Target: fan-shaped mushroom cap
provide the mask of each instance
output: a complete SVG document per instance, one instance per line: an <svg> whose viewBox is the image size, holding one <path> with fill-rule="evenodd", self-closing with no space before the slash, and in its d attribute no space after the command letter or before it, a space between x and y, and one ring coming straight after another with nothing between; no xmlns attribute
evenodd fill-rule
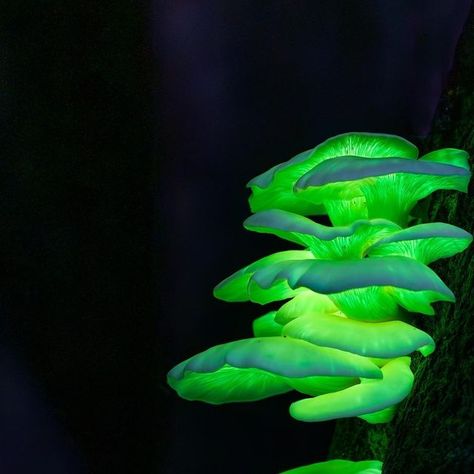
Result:
<svg viewBox="0 0 474 474"><path fill-rule="evenodd" d="M299 196L293 192L293 185L306 169L305 163L312 154L314 149L311 149L298 154L286 162L277 165L268 170L264 173L254 178L247 183L247 187L251 189L251 195L249 198L250 209L254 212L273 208L277 208L295 212L302 215L318 215L326 213L323 205L310 202ZM285 170L289 164L290 168Z"/></svg>
<svg viewBox="0 0 474 474"><path fill-rule="evenodd" d="M415 327L401 321L375 322L363 322L329 314L321 314L313 315L309 314L292 320L283 327L282 335L304 340L320 346L331 347L368 357L385 358L391 358L404 356L418 349L425 357L434 351L435 344L431 336Z"/></svg>
<svg viewBox="0 0 474 474"><path fill-rule="evenodd" d="M445 223L436 222L418 225L398 231L380 240L371 246L367 252L371 257L376 256L397 255L406 256L417 260L425 264L429 264L439 259L450 257L466 249L472 241L472 235L466 231L458 227Z"/></svg>
<svg viewBox="0 0 474 474"><path fill-rule="evenodd" d="M310 251L300 250L290 250L276 253L262 258L239 270L221 282L214 288L214 297L225 301L234 302L248 301L247 286L250 279L256 271L278 262L296 259L314 259L313 255ZM294 294L294 290L288 290L290 297ZM288 297L284 296L283 299Z"/></svg>
<svg viewBox="0 0 474 474"><path fill-rule="evenodd" d="M252 325L254 337L259 337L280 336L283 328L283 326L275 321L276 310L259 317L254 320Z"/></svg>
<svg viewBox="0 0 474 474"><path fill-rule="evenodd" d="M355 461L344 460L336 459L337 460L332 460L299 467L282 472L281 474L381 474L383 463L377 460Z"/></svg>
<svg viewBox="0 0 474 474"><path fill-rule="evenodd" d="M290 407L290 415L298 420L311 422L365 415L383 410L399 403L410 393L413 383L413 374L410 369L410 357L400 357L389 362L382 368L383 380L363 380L358 384L341 391L301 400L293 403Z"/></svg>
<svg viewBox="0 0 474 474"><path fill-rule="evenodd" d="M366 209L361 206L359 218L386 218L404 226L408 220L409 213L417 201L440 189L456 190L466 192L470 177L470 171L465 168L429 160L414 160L403 158L362 158L353 156L333 158L319 164L299 179L295 186L295 190L303 195L302 197L317 204L324 203L331 219L336 226L347 222L346 208L339 209L336 204L340 201L365 197ZM352 211L350 218L355 217Z"/></svg>
<svg viewBox="0 0 474 474"><path fill-rule="evenodd" d="M469 161L469 155L466 151L458 149L452 148L444 148L437 150L433 151L419 158L419 160L424 161L428 161L447 164L464 168L467 170L470 170Z"/></svg>
<svg viewBox="0 0 474 474"><path fill-rule="evenodd" d="M183 398L190 400L198 400L216 404L231 402L254 401L291 390L291 388L286 379L293 379L318 376L335 376L380 378L382 374L381 370L367 358L334 349L319 347L304 341L290 338L274 337L265 337L240 340L216 346L196 355L174 367L168 374L168 382L178 393Z"/></svg>
<svg viewBox="0 0 474 474"><path fill-rule="evenodd" d="M338 308L328 295L313 292L312 290L305 290L281 306L276 313L275 320L278 324L284 325L296 318L307 315L316 316L320 314L342 314Z"/></svg>
<svg viewBox="0 0 474 474"><path fill-rule="evenodd" d="M243 223L246 229L262 233L270 233L284 239L307 247L317 258L326 259L361 258L364 254L365 250L380 239L400 229L400 227L392 222L384 219L364 220L355 221L351 225L342 227L330 227L319 224L306 217L282 210L273 209L266 211L262 211L251 216Z"/></svg>
<svg viewBox="0 0 474 474"><path fill-rule="evenodd" d="M371 259L330 261L322 260L282 261L257 271L250 279L247 290L249 300L262 304L283 299L282 294L288 297L292 291L305 288L321 294L327 294L339 309L348 317L364 320L388 320L398 316L398 304L410 311L428 314L435 314L430 304L435 301L454 301L454 296L451 291L431 269L415 260L406 257L388 256Z"/></svg>
<svg viewBox="0 0 474 474"><path fill-rule="evenodd" d="M365 157L383 157L396 156L410 158L416 158L418 154L417 148L412 144L401 137L371 133L350 132L330 138L313 149L299 154L288 161L275 166L264 173L252 179L247 186L251 188L252 194L249 199L250 207L253 212L274 208L295 212L304 215L326 214L321 204L315 204L307 201L301 196L294 194L293 186L300 177L319 163L330 158L349 155Z"/></svg>

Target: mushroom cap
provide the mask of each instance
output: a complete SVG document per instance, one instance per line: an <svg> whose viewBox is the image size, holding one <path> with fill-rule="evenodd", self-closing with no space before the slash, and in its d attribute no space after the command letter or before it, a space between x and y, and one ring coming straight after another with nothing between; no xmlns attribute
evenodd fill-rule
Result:
<svg viewBox="0 0 474 474"><path fill-rule="evenodd" d="M289 386L298 391L312 396L321 395L324 393L335 392L359 383L359 379L355 377L317 376L312 377L288 378L286 380ZM281 336L283 326L275 321L276 310L270 312L254 320L253 325L253 333L255 337L260 337ZM322 347L330 347L323 344Z"/></svg>
<svg viewBox="0 0 474 474"><path fill-rule="evenodd" d="M452 148L443 148L431 152L419 158L419 160L424 161L428 161L447 164L464 168L467 170L470 170L469 161L469 154L465 151L460 149Z"/></svg>
<svg viewBox="0 0 474 474"><path fill-rule="evenodd" d="M247 289L249 300L261 304L280 300L291 295L291 290L297 291L303 288L311 290L317 293L329 295L337 307L347 316L355 319L370 320L392 319L397 313L397 303L409 311L420 312L426 314L435 314L430 304L434 301L454 301L454 294L431 269L415 260L406 257L389 256L372 259L368 258L357 260L317 260L283 261L257 271L250 280Z"/></svg>
<svg viewBox="0 0 474 474"><path fill-rule="evenodd" d="M377 460L353 461L337 459L308 465L299 467L282 472L281 474L381 474L383 463Z"/></svg>
<svg viewBox="0 0 474 474"><path fill-rule="evenodd" d="M319 224L308 218L294 213L277 209L258 212L245 220L244 227L249 230L264 233L270 233L284 239L307 247L317 258L328 259L353 258L361 258L367 248L382 238L401 229L398 225L385 219L363 220L357 220L348 226L338 227L331 227Z"/></svg>
<svg viewBox="0 0 474 474"><path fill-rule="evenodd" d="M336 314L341 312L328 295L317 293L310 290L305 290L297 295L293 298L282 305L275 314L275 322L283 326L294 319L302 316L309 315L315 316L329 314Z"/></svg>
<svg viewBox="0 0 474 474"><path fill-rule="evenodd" d="M304 172L306 168L304 164L315 149L311 149L298 154L286 162L277 165L268 170L264 173L254 178L247 183L247 187L251 189L251 195L249 198L250 211L255 212L272 208L277 208L295 212L302 215L316 215L325 214L324 206L307 201L293 192L293 186L296 181ZM291 162L290 169L284 171Z"/></svg>
<svg viewBox="0 0 474 474"><path fill-rule="evenodd" d="M413 158L418 157L418 150L414 145L401 137L373 133L351 132L330 138L313 149L300 153L288 161L275 166L264 173L252 179L247 185L251 189L252 193L249 199L250 207L253 212L274 208L282 209L304 215L310 215L325 214L324 208L319 204L314 204L307 201L302 197L293 193L293 186L300 177L319 163L333 157L350 155L366 157L384 157L395 156Z"/></svg>
<svg viewBox="0 0 474 474"><path fill-rule="evenodd" d="M311 422L365 415L383 410L399 403L409 394L412 388L414 377L410 369L410 357L401 357L392 360L382 367L383 379L379 380L361 380L361 383L340 391L297 401L290 405L290 415L298 420Z"/></svg>
<svg viewBox="0 0 474 474"><path fill-rule="evenodd" d="M296 184L295 188L302 191L308 188L315 188L338 183L350 183L368 178L375 178L388 175L401 173L406 174L429 176L451 177L458 180L453 182L453 190L459 186L465 193L467 183L466 178L470 178L470 171L463 167L427 160L415 160L397 157L389 158L367 158L352 156L345 156L332 158L316 166L300 178ZM348 198L353 197L355 191L349 187L348 194L344 194L347 187L339 186L335 197Z"/></svg>
<svg viewBox="0 0 474 474"><path fill-rule="evenodd" d="M450 257L466 249L472 241L472 235L468 232L458 227L446 223L434 222L414 226L401 230L381 239L371 246L367 252L369 256L373 257L391 255L399 255L413 258L425 264L429 264L441 258L445 258Z"/></svg>
<svg viewBox="0 0 474 474"><path fill-rule="evenodd" d="M276 311L271 311L259 317L254 320L252 326L253 330L253 334L255 337L259 337L280 336L283 328L283 326L275 321Z"/></svg>
<svg viewBox="0 0 474 474"><path fill-rule="evenodd" d="M402 321L372 322L363 322L329 314L308 314L292 320L283 327L282 335L304 340L317 345L335 348L368 357L383 358L393 358L403 356L417 350L426 356L434 351L435 344L430 335Z"/></svg>
<svg viewBox="0 0 474 474"><path fill-rule="evenodd" d="M248 301L247 288L250 279L256 271L272 264L287 260L300 259L315 259L311 252L303 250L292 250L275 253L260 259L232 274L217 285L214 289L214 296L219 299L231 302L237 302Z"/></svg>
<svg viewBox="0 0 474 474"><path fill-rule="evenodd" d="M470 171L466 168L429 160L415 160L404 158L363 158L355 157L337 157L322 162L299 179L295 186L295 191L301 193L303 198L316 204L325 204L331 219L338 223L345 220L344 213L347 213L347 204L343 210L335 207L333 201L342 201L358 198L365 198L367 208L360 206L357 218L375 218L380 217L389 219L405 226L410 211L417 201L440 189L455 190L466 192L470 177ZM350 218L354 217L353 210Z"/></svg>
<svg viewBox="0 0 474 474"><path fill-rule="evenodd" d="M378 378L382 376L381 370L369 359L335 349L319 347L297 339L278 337L262 337L241 340L215 346L184 361L173 368L168 374L168 382L178 393L183 398L190 400L198 400L216 404L231 402L254 401L288 391L292 388L287 382L287 378L301 378L319 376L333 376Z"/></svg>

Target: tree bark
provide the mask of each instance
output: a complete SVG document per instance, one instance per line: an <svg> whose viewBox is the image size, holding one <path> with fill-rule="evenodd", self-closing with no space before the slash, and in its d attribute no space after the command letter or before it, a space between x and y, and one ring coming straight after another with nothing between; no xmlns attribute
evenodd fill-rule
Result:
<svg viewBox="0 0 474 474"><path fill-rule="evenodd" d="M424 358L417 354L412 356L412 365L415 375L415 383L411 395L401 404L393 421L385 425L370 425L359 419L340 420L337 424L330 452L330 458L363 459L378 459L384 461L383 472L387 474L442 473L474 473L474 295L472 291L474 275L474 245L467 250L452 258L438 262L433 268L458 298L455 304L442 303L437 305L435 317L417 317L416 325L431 334L437 343L437 349L431 356ZM474 151L474 14L471 12L458 46L454 65L448 85L440 101L431 133L423 142L421 147L423 152L445 147L461 148L473 155ZM427 222L439 221L454 224L473 233L474 213L473 187L472 182L468 194L438 191L429 202L427 208Z"/></svg>

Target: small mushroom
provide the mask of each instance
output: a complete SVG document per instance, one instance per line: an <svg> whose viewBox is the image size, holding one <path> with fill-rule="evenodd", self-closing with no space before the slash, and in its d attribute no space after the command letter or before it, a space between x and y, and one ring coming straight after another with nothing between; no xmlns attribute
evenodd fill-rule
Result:
<svg viewBox="0 0 474 474"><path fill-rule="evenodd" d="M316 258L327 259L362 258L367 248L382 238L400 230L399 226L390 221L384 219L364 220L358 220L348 226L340 227L330 227L317 223L306 217L286 211L275 209L259 212L246 219L243 226L250 231L273 234L281 238L301 245L308 248Z"/></svg>
<svg viewBox="0 0 474 474"><path fill-rule="evenodd" d="M304 197L293 192L293 188L298 179L315 166L325 160L336 157L350 155L364 157L387 157L394 156L410 158L418 157L418 149L411 143L401 137L372 133L350 132L330 138L313 149L300 153L288 161L275 166L264 173L252 179L247 185L252 191L249 201L252 212L275 208L291 211L303 215L317 215L326 213L321 203L314 203L307 201Z"/></svg>
<svg viewBox="0 0 474 474"><path fill-rule="evenodd" d="M370 247L367 252L369 256L374 257L392 255L406 256L417 260L427 265L439 259L450 257L465 250L470 244L473 238L471 234L460 228L446 223L434 222L414 226L401 230L381 239Z"/></svg>
<svg viewBox="0 0 474 474"><path fill-rule="evenodd" d="M236 341L216 346L196 355L174 367L168 374L168 382L178 393L181 397L190 400L198 400L216 404L234 402L254 401L288 391L292 389L286 380L318 376L331 376L381 378L383 372L369 359L335 349L319 347L304 341L291 338L275 337L261 337Z"/></svg>
<svg viewBox="0 0 474 474"><path fill-rule="evenodd" d="M414 377L410 367L410 357L401 357L392 360L382 367L383 379L379 380L362 379L360 384L352 386L344 390L298 401L291 404L290 409L291 416L300 421L315 422L370 414L376 412L380 412L399 403L408 396L412 388ZM390 421L388 417L381 422ZM389 412L393 417L393 411Z"/></svg>

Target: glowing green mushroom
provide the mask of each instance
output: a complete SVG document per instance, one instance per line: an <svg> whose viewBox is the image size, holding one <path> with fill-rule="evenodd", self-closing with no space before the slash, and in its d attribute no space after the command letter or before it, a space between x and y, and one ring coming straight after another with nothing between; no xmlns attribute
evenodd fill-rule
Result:
<svg viewBox="0 0 474 474"><path fill-rule="evenodd" d="M413 374L410 369L410 357L401 357L391 361L382 367L383 380L362 379L360 384L353 386L341 391L301 400L293 403L290 407L290 415L298 420L312 422L365 415L383 410L398 404L410 393L413 383ZM387 413L386 419L378 420L378 422L387 422L393 415L393 411Z"/></svg>
<svg viewBox="0 0 474 474"><path fill-rule="evenodd" d="M280 252L264 257L236 272L217 285L214 289L214 295L216 298L231 302L248 301L247 287L251 277L256 271L272 264L284 261L296 259L314 259L313 254L308 251L296 250ZM295 293L294 290L287 289L288 295L281 298L291 297Z"/></svg>
<svg viewBox="0 0 474 474"><path fill-rule="evenodd" d="M308 315L315 316L329 314L336 314L343 315L342 313L328 295L317 293L310 290L303 291L281 306L275 314L275 321L283 326L294 319L303 316Z"/></svg>
<svg viewBox="0 0 474 474"><path fill-rule="evenodd" d="M434 261L463 251L472 241L472 236L463 230L444 223L421 224L402 230L418 210L413 209L417 202L440 188L466 192L470 176L468 153L452 148L433 151L419 158L416 146L399 137L366 133L348 133L334 137L251 180L250 207L256 214L246 220L243 226L252 231L273 234L307 249L275 253L244 267L216 286L214 296L226 301L250 301L262 304L288 299L281 307L254 320L252 325L254 338L218 345L180 363L169 372L168 381L181 397L215 404L252 401L295 390L310 397L291 403L290 414L297 420L311 422L356 416L370 423L385 423L391 420L399 403L410 393L413 383L409 354L417 349L425 356L434 351L435 343L429 335L403 321L408 319L407 311L434 315L431 304L436 301L454 301L454 294L427 265ZM381 461L347 461L338 459L288 470L285 474L381 474ZM303 216L327 214L335 227L323 226Z"/></svg>
<svg viewBox="0 0 474 474"><path fill-rule="evenodd" d="M373 323L354 320L329 314L319 314L315 315L309 314L292 320L283 327L282 335L304 340L320 346L330 347L369 357L384 358L393 358L409 354L417 349L425 356L433 352L435 344L432 338L426 333L402 321L377 322Z"/></svg>
<svg viewBox="0 0 474 474"><path fill-rule="evenodd" d="M349 226L341 227L330 227L319 224L306 217L286 211L275 209L263 211L250 216L243 224L246 229L262 233L270 233L289 241L305 246L313 253L316 258L326 259L361 258L364 254L366 249L382 238L400 230L399 226L385 219L361 220L356 221Z"/></svg>
<svg viewBox="0 0 474 474"><path fill-rule="evenodd" d="M276 208L294 212L303 215L317 215L326 213L321 203L314 203L307 201L304 197L293 192L293 187L300 177L322 161L339 156L382 157L398 156L399 157L414 158L418 157L418 150L414 145L401 137L372 133L351 132L332 137L314 148L299 154L288 161L278 165L251 180L247 186L251 188L252 194L249 199L250 207L253 212Z"/></svg>
<svg viewBox="0 0 474 474"><path fill-rule="evenodd" d="M458 227L444 223L435 222L435 223L420 224L394 233L380 240L370 247L368 253L371 257L375 256L398 255L410 257L415 259L425 264L429 264L439 259L450 257L465 250L469 246L472 241L472 235L466 231Z"/></svg>
<svg viewBox="0 0 474 474"><path fill-rule="evenodd" d="M335 459L337 460L332 460L299 467L285 471L279 474L381 474L383 463L377 460L353 461Z"/></svg>
<svg viewBox="0 0 474 474"><path fill-rule="evenodd" d="M458 149L452 148L445 148L443 149L435 150L419 158L420 160L424 161L428 161L440 163L461 167L469 171L470 170L469 161L469 155L466 151Z"/></svg>
<svg viewBox="0 0 474 474"><path fill-rule="evenodd" d="M351 318L369 321L380 321L394 319L399 315L398 304L409 311L432 315L434 311L430 304L435 301L454 301L454 294L431 269L415 260L406 257L389 256L376 258L367 258L359 260L317 260L283 261L268 266L255 272L247 285L248 300L263 304L282 299L281 294L288 295L293 290L308 289L320 294L328 295L341 312Z"/></svg>
<svg viewBox="0 0 474 474"><path fill-rule="evenodd" d="M291 338L273 337L263 337L236 341L216 346L196 355L174 367L168 374L168 382L178 393L181 397L190 400L198 400L216 404L234 402L254 401L289 391L293 388L286 380L292 379L297 385L298 379L311 378L318 376L333 376L382 378L382 371L369 359L335 349L319 347L304 341Z"/></svg>
<svg viewBox="0 0 474 474"><path fill-rule="evenodd" d="M253 336L257 337L280 336L283 328L283 326L275 321L276 310L259 317L253 321L252 327L253 329Z"/></svg>
<svg viewBox="0 0 474 474"><path fill-rule="evenodd" d="M324 203L333 224L342 226L356 218L385 218L404 226L408 223L409 214L417 201L440 189L466 192L470 177L470 171L464 167L450 165L430 160L415 160L403 158L363 158L355 156L351 157L338 157L322 162L299 179L294 188L304 198L317 204ZM356 214L347 212L347 204L341 207L340 203L356 198L365 198L365 206L359 207Z"/></svg>

